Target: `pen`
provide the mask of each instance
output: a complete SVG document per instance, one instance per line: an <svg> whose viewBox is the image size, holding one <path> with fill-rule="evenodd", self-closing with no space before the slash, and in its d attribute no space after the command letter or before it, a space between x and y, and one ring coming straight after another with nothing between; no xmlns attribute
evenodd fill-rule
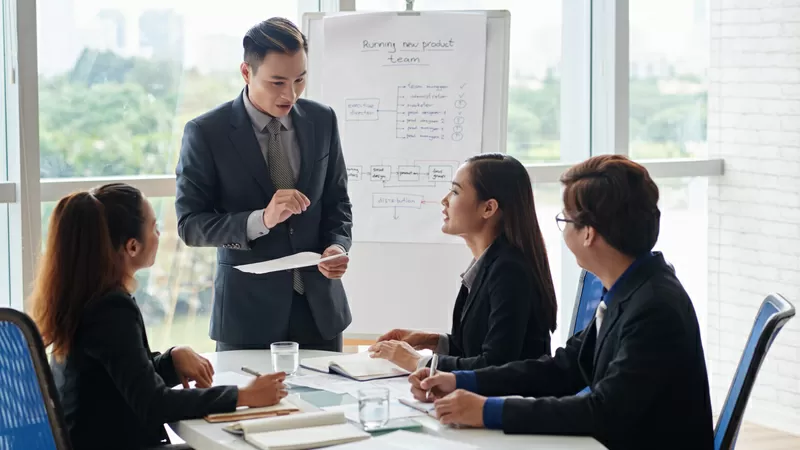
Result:
<svg viewBox="0 0 800 450"><path fill-rule="evenodd" d="M437 371L438 359L438 355L437 353L433 353L431 362L430 373L429 377L432 377L436 375ZM426 394L426 398L430 398L430 392L429 390Z"/></svg>
<svg viewBox="0 0 800 450"><path fill-rule="evenodd" d="M252 375L256 377L260 377L262 375L261 373L247 367L242 367L241 370L246 373Z"/></svg>

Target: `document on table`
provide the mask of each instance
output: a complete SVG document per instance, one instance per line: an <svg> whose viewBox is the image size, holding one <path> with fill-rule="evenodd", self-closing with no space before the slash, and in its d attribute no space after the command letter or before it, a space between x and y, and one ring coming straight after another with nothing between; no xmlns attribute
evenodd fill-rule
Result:
<svg viewBox="0 0 800 450"><path fill-rule="evenodd" d="M337 446L336 450L478 450L480 447L462 442L451 441L446 439L426 434L399 430L363 441Z"/></svg>
<svg viewBox="0 0 800 450"><path fill-rule="evenodd" d="M389 420L418 417L425 416L426 414L405 405L394 399L389 402ZM338 405L321 408L326 411L337 412L342 412L348 420L355 422L359 422L359 407L358 403L349 403L351 404Z"/></svg>
<svg viewBox="0 0 800 450"><path fill-rule="evenodd" d="M406 398L412 398L410 390L410 385L406 377L396 378L381 379L363 382L355 381L336 375L317 373L311 371L301 370L301 374L288 378L284 383L295 386L300 386L327 391L338 394L349 394L356 397L359 390L369 388L380 387L389 389L391 398L395 399Z"/></svg>
<svg viewBox="0 0 800 450"><path fill-rule="evenodd" d="M229 372L218 372L213 375L212 386L234 386L243 387L250 383L255 378L241 373L227 371ZM196 386L194 380L189 383L189 388L195 388ZM183 385L179 385L174 388L177 389L181 389Z"/></svg>
<svg viewBox="0 0 800 450"><path fill-rule="evenodd" d="M321 254L313 252L302 252L280 258L256 263L235 266L235 268L243 272L249 273L260 274L305 267L316 265L322 262L333 260L347 255L346 253L336 254L322 258Z"/></svg>

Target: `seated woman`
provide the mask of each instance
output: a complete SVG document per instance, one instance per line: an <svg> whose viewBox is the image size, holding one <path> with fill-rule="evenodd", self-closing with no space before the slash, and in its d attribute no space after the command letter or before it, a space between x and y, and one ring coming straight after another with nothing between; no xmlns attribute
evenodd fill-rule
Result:
<svg viewBox="0 0 800 450"><path fill-rule="evenodd" d="M202 417L207 414L233 411L238 406L261 407L275 404L286 395L283 373L260 376L242 389L232 386L211 387L213 372L210 362L187 347L174 347L163 354L151 353L141 312L131 294L135 289L135 272L154 263L160 239L153 208L137 189L123 184L110 184L93 191L72 194L59 201L50 220L48 236L31 299L34 317L46 345L51 347L53 373L60 395L73 447L77 449L112 448L140 448L168 443L164 423ZM190 381L195 381L198 389L188 389ZM182 382L184 390L170 389Z"/></svg>
<svg viewBox="0 0 800 450"><path fill-rule="evenodd" d="M451 334L441 334L398 329L388 332L369 348L373 357L387 359L410 372L428 364L430 358L423 358L416 350L429 349L439 353L437 369L441 370L474 369L550 354L550 333L556 329L557 304L546 250L535 212L531 181L525 167L511 156L499 154L482 154L471 158L456 171L450 192L442 199L444 219L442 231L447 234L462 236L475 258L462 275L462 285L455 304Z"/></svg>

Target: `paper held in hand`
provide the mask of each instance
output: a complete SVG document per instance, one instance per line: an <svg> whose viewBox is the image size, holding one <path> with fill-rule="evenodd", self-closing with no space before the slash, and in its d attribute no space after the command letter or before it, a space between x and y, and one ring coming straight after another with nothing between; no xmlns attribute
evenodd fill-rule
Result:
<svg viewBox="0 0 800 450"><path fill-rule="evenodd" d="M342 253L329 256L323 258L320 253L310 252L301 252L289 256L261 262L235 266L236 269L247 273L262 274L311 266L316 265L322 262L333 260L347 255L347 253Z"/></svg>

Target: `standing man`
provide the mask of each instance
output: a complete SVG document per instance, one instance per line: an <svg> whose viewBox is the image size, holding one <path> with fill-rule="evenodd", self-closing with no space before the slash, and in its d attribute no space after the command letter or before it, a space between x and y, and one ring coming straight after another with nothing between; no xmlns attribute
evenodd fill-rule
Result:
<svg viewBox="0 0 800 450"><path fill-rule="evenodd" d="M329 107L300 97L306 83L307 39L292 22L282 18L271 18L252 27L243 38L244 60L239 67L246 85L240 96L186 123L177 169L176 211L180 238L189 246L218 248L210 337L217 342L217 351L266 348L274 341L289 340L300 343L301 348L342 351L342 331L351 323L351 315L341 279L347 268L347 255L309 268L265 274L250 274L235 270L234 266L273 259L308 250L327 256L347 252L351 246L352 212L347 190L347 177L334 110Z"/></svg>

